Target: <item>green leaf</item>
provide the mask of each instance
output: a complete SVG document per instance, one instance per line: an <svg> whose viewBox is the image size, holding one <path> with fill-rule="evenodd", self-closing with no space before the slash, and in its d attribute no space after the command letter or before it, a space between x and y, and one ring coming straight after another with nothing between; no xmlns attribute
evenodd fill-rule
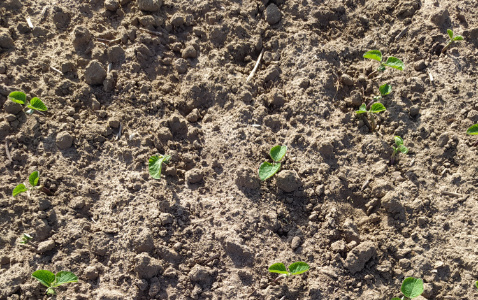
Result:
<svg viewBox="0 0 478 300"><path fill-rule="evenodd" d="M39 173L38 171L34 171L34 172L30 174L29 178L29 182L31 186L36 186L38 185L39 177Z"/></svg>
<svg viewBox="0 0 478 300"><path fill-rule="evenodd" d="M30 104L26 106L28 107L28 108L41 111L47 111L47 107L46 106L39 98L35 97L30 100Z"/></svg>
<svg viewBox="0 0 478 300"><path fill-rule="evenodd" d="M382 61L382 55L381 51L377 50L370 50L372 51L367 51L363 56L364 58L376 60L380 62Z"/></svg>
<svg viewBox="0 0 478 300"><path fill-rule="evenodd" d="M32 273L32 277L36 279L42 284L47 287L51 287L53 282L55 281L55 275L51 272L47 270L38 270Z"/></svg>
<svg viewBox="0 0 478 300"><path fill-rule="evenodd" d="M289 270L291 273L291 275L296 275L301 274L309 270L310 268L308 264L304 262L296 262L289 265Z"/></svg>
<svg viewBox="0 0 478 300"><path fill-rule="evenodd" d="M385 84L381 86L380 85L379 90L380 92L382 96L383 96L387 95L391 93L392 89L391 85L387 84Z"/></svg>
<svg viewBox="0 0 478 300"><path fill-rule="evenodd" d="M478 289L478 281L477 282L476 280L475 285Z"/></svg>
<svg viewBox="0 0 478 300"><path fill-rule="evenodd" d="M379 103L373 103L371 107L370 112L374 113L378 113L386 110L386 109L383 104Z"/></svg>
<svg viewBox="0 0 478 300"><path fill-rule="evenodd" d="M401 290L404 295L405 296L409 298L414 298L419 296L422 294L424 290L423 283L422 279L410 277L404 280L402 284Z"/></svg>
<svg viewBox="0 0 478 300"><path fill-rule="evenodd" d="M402 143L404 143L402 138L398 136L395 136L394 138L396 146L398 147L399 146L404 144Z"/></svg>
<svg viewBox="0 0 478 300"><path fill-rule="evenodd" d="M364 102L359 108L360 109L356 111L356 114L360 114L368 112L367 111L367 106Z"/></svg>
<svg viewBox="0 0 478 300"><path fill-rule="evenodd" d="M390 300L402 300L400 298L396 297L395 297Z"/></svg>
<svg viewBox="0 0 478 300"><path fill-rule="evenodd" d="M14 91L8 95L8 98L12 101L21 104L25 104L26 100L26 94L22 92L16 91Z"/></svg>
<svg viewBox="0 0 478 300"><path fill-rule="evenodd" d="M453 41L455 41L464 40L463 36L457 35L458 36L454 36Z"/></svg>
<svg viewBox="0 0 478 300"><path fill-rule="evenodd" d="M468 128L467 133L467 134L472 135L478 135L478 124L475 124Z"/></svg>
<svg viewBox="0 0 478 300"><path fill-rule="evenodd" d="M60 286L60 285L72 282L76 282L78 281L78 277L73 273L68 271L61 271L56 274L56 280L54 285L52 286L55 287Z"/></svg>
<svg viewBox="0 0 478 300"><path fill-rule="evenodd" d="M269 272L283 274L289 274L289 273L286 268L284 264L282 263L276 263L272 265L268 268Z"/></svg>
<svg viewBox="0 0 478 300"><path fill-rule="evenodd" d="M403 145L399 145L401 146L397 146L399 147L397 148L401 153L406 154L408 153L408 148Z"/></svg>
<svg viewBox="0 0 478 300"><path fill-rule="evenodd" d="M149 158L149 172L151 176L155 179L160 179L161 177L161 171L163 162L166 163L170 161L171 156L167 155L164 156L160 155L158 156L153 156Z"/></svg>
<svg viewBox="0 0 478 300"><path fill-rule="evenodd" d="M25 186L24 184L20 184L16 186L12 192L12 196L14 196L14 197L21 193L26 192L28 190Z"/></svg>
<svg viewBox="0 0 478 300"><path fill-rule="evenodd" d="M394 57L388 57L387 61L382 65L384 65L395 69L402 70L406 67L405 66L403 62L399 59Z"/></svg>
<svg viewBox="0 0 478 300"><path fill-rule="evenodd" d="M281 166L281 162L272 164L268 162L263 162L260 167L259 170L259 178L263 181L271 177L276 173L278 172Z"/></svg>
<svg viewBox="0 0 478 300"><path fill-rule="evenodd" d="M451 29L447 29L447 32L451 40L453 40L454 34L452 30Z"/></svg>
<svg viewBox="0 0 478 300"><path fill-rule="evenodd" d="M380 64L380 65L377 70L381 72L385 71L386 69L384 65L385 64Z"/></svg>
<svg viewBox="0 0 478 300"><path fill-rule="evenodd" d="M276 162L278 162L285 156L287 149L287 147L286 146L282 146L278 145L271 148L270 153L271 158Z"/></svg>
<svg viewBox="0 0 478 300"><path fill-rule="evenodd" d="M53 288L48 288L46 292L47 295L56 295L55 289Z"/></svg>

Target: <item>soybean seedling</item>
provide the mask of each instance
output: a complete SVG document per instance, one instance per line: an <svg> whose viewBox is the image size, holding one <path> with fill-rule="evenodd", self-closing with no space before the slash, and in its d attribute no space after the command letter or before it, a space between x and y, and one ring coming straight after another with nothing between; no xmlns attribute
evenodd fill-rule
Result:
<svg viewBox="0 0 478 300"><path fill-rule="evenodd" d="M372 100L368 103L367 108L371 108L369 107L375 102L382 100L382 98L391 93L392 89L391 85L389 84L384 84L380 86L379 89L380 94L372 97Z"/></svg>
<svg viewBox="0 0 478 300"><path fill-rule="evenodd" d="M367 110L367 106L364 102L355 113L358 115L365 114L365 116L370 116L370 130L371 132L375 131L376 125L374 114L381 112L386 110L386 109L383 104L379 103L373 103L368 111Z"/></svg>
<svg viewBox="0 0 478 300"><path fill-rule="evenodd" d="M274 282L283 277L288 277L301 274L309 270L310 268L308 264L304 262L297 262L293 263L289 265L288 271L283 263L276 263L270 266L268 270L272 273L277 273L281 275L274 281Z"/></svg>
<svg viewBox="0 0 478 300"><path fill-rule="evenodd" d="M273 147L270 150L270 156L274 162L275 163L263 162L261 165L259 169L259 178L263 181L271 177L276 173L278 172L281 166L280 160L285 156L287 150L287 146L282 146L278 145Z"/></svg>
<svg viewBox="0 0 478 300"><path fill-rule="evenodd" d="M467 134L472 135L478 135L478 124L475 124L468 128L467 133ZM478 140L477 142L472 145L474 146L478 146Z"/></svg>
<svg viewBox="0 0 478 300"><path fill-rule="evenodd" d="M159 179L161 178L161 174L162 168L163 163L167 163L170 161L171 157L170 155L157 155L155 156L151 156L149 159L149 172L151 176L155 179Z"/></svg>
<svg viewBox="0 0 478 300"><path fill-rule="evenodd" d="M34 111L47 111L47 108L45 104L37 97L30 99L29 103L27 102L25 93L18 91L14 91L8 95L8 98L12 101L26 106L26 107L30 109L25 112L28 114L33 114Z"/></svg>
<svg viewBox="0 0 478 300"><path fill-rule="evenodd" d="M35 171L30 174L28 180L31 187L27 188L25 184L22 183L17 185L12 192L12 196L16 196L24 192L28 192L31 190L38 189L42 191L44 193L48 195L52 195L52 193L48 189L41 185L39 185L39 172Z"/></svg>
<svg viewBox="0 0 478 300"><path fill-rule="evenodd" d="M456 41L464 40L463 36L459 35L454 35L453 31L450 29L448 29L447 32L450 38L450 39L446 45L442 50L441 52L442 54L445 53L448 48Z"/></svg>
<svg viewBox="0 0 478 300"><path fill-rule="evenodd" d="M372 77L378 73L378 72L382 72L385 71L386 67L390 67L399 70L403 70L405 67L404 63L399 59L392 56L388 57L386 61L384 63L382 60L382 55L381 51L377 50L371 50L366 52L363 56L365 58L375 60L379 62L380 62L380 64L376 71L372 72L368 77Z"/></svg>
<svg viewBox="0 0 478 300"><path fill-rule="evenodd" d="M406 154L408 153L408 148L404 146L404 143L402 138L398 136L394 136L395 146L392 146L393 150L392 156L390 161L390 165L394 165L395 164L397 155L401 152L401 153Z"/></svg>
<svg viewBox="0 0 478 300"><path fill-rule="evenodd" d="M23 244L28 244L31 239L32 239L34 238L30 235L26 233L23 233L21 239L22 240L18 243Z"/></svg>
<svg viewBox="0 0 478 300"><path fill-rule="evenodd" d="M66 271L61 271L55 274L47 270L38 270L32 273L32 277L38 280L42 284L47 287L46 294L51 295L56 295L55 289L61 285L72 282L78 282L78 277L74 273Z"/></svg>
<svg viewBox="0 0 478 300"><path fill-rule="evenodd" d="M415 298L419 296L423 293L424 290L423 283L422 279L410 277L404 280L401 287L401 290L404 296L400 297L402 298L396 297L395 297L390 300L409 300Z"/></svg>

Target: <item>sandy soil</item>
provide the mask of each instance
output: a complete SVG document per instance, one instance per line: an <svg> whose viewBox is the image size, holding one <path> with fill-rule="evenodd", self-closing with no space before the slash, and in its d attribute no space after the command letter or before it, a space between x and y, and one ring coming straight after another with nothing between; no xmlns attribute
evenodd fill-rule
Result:
<svg viewBox="0 0 478 300"><path fill-rule="evenodd" d="M30 276L35 269L70 270L79 276L79 282L59 287L57 299L384 299L400 295L400 284L405 277L421 277L425 283L424 299L478 299L478 290L473 286L478 277L478 236L476 232L478 169L476 139L465 134L468 127L478 122L477 71L478 55L478 5L477 1L363 0L328 1L310 0L184 0L172 1L144 0L4 0L0 2L0 210L0 299L47 299L43 287ZM354 112L361 103L368 103L384 82L392 85L393 92L381 101L388 110L379 114L375 133ZM256 172L273 145L289 146L280 173L263 183ZM405 71L390 69L369 78L378 63L361 57L372 48L405 61ZM279 281L266 269L274 262L290 263L300 260L311 265L309 273ZM10 92L20 90L43 100L50 110L30 115L6 98ZM53 193L51 197L37 191L12 198L12 189L38 169L41 183ZM172 155L159 181L148 174L148 158L156 153ZM389 164L395 134L402 137L410 151L393 166ZM447 28L466 38L440 54L448 39ZM34 236L29 245L18 244L23 232ZM262 59L255 75L245 83L262 51Z"/></svg>

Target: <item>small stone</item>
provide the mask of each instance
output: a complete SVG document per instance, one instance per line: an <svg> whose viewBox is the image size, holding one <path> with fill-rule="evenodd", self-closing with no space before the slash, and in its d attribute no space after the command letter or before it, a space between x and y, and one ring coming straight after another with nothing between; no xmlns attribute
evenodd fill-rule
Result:
<svg viewBox="0 0 478 300"><path fill-rule="evenodd" d="M211 275L212 271L210 268L203 266L199 265L195 265L191 271L189 272L189 276L190 280L194 283L197 283L202 285L207 286L211 285L213 279Z"/></svg>
<svg viewBox="0 0 478 300"><path fill-rule="evenodd" d="M419 217L418 220L418 225L422 227L423 226L427 224L427 218L422 216L423 217Z"/></svg>
<svg viewBox="0 0 478 300"><path fill-rule="evenodd" d="M353 274L360 272L364 268L366 263L374 256L376 252L376 247L371 241L367 241L360 244L354 248L349 252L345 261L345 267Z"/></svg>
<svg viewBox="0 0 478 300"><path fill-rule="evenodd" d="M179 59L175 60L174 65L176 70L179 74L183 74L187 72L188 67L188 63L185 59L181 58L177 58Z"/></svg>
<svg viewBox="0 0 478 300"><path fill-rule="evenodd" d="M437 142L437 146L441 148L445 146L448 142L450 138L450 133L446 132L444 132L438 137Z"/></svg>
<svg viewBox="0 0 478 300"><path fill-rule="evenodd" d="M177 27L181 26L185 23L185 19L181 14L177 13L172 16L170 21L173 26Z"/></svg>
<svg viewBox="0 0 478 300"><path fill-rule="evenodd" d="M191 169L185 173L185 178L187 182L187 183L192 184L198 183L202 181L204 174L202 170L198 169Z"/></svg>
<svg viewBox="0 0 478 300"><path fill-rule="evenodd" d="M57 146L60 150L64 150L70 148L73 142L73 137L69 132L65 131L63 131L58 134L56 138L56 142Z"/></svg>
<svg viewBox="0 0 478 300"><path fill-rule="evenodd" d="M108 61L112 63L116 63L121 62L125 60L125 52L121 46L117 45L108 48Z"/></svg>
<svg viewBox="0 0 478 300"><path fill-rule="evenodd" d="M197 52L193 45L188 45L182 52L182 58L186 59L191 58L196 58L197 56Z"/></svg>
<svg viewBox="0 0 478 300"><path fill-rule="evenodd" d="M160 261L152 257L148 254L148 253L144 252L142 253L137 255L134 260L135 260L135 267L134 269L137 273L140 278L149 279L150 279L159 274L163 271L163 267L161 266Z"/></svg>
<svg viewBox="0 0 478 300"><path fill-rule="evenodd" d="M346 244L343 240L339 240L331 244L331 250L334 252L344 252L346 249Z"/></svg>
<svg viewBox="0 0 478 300"><path fill-rule="evenodd" d="M71 19L70 14L61 7L59 6L54 6L52 15L52 19L56 27L59 29L67 27L69 24Z"/></svg>
<svg viewBox="0 0 478 300"><path fill-rule="evenodd" d="M159 219L161 220L162 225L168 225L173 223L174 219L173 215L168 213L162 213L159 215Z"/></svg>
<svg viewBox="0 0 478 300"><path fill-rule="evenodd" d="M411 117L415 117L419 115L420 108L418 107L420 106L415 105L411 107L410 110L410 115Z"/></svg>
<svg viewBox="0 0 478 300"><path fill-rule="evenodd" d="M3 29L0 32L0 47L6 49L10 49L15 47L14 41L13 40L8 31Z"/></svg>
<svg viewBox="0 0 478 300"><path fill-rule="evenodd" d="M343 74L340 79L342 83L348 86L352 86L354 85L354 81L352 77L351 76L347 74Z"/></svg>
<svg viewBox="0 0 478 300"><path fill-rule="evenodd" d="M92 60L87 66L84 74L86 83L90 84L91 85L98 85L102 84L105 79L107 75L106 71L102 65L96 60Z"/></svg>
<svg viewBox="0 0 478 300"><path fill-rule="evenodd" d="M139 0L137 1L138 5L138 8L141 10L149 12L155 12L159 10L162 4L162 0Z"/></svg>
<svg viewBox="0 0 478 300"><path fill-rule="evenodd" d="M278 7L274 4L273 3L268 6L267 7L265 13L265 20L270 24L268 25L273 25L277 23L281 20L281 12Z"/></svg>
<svg viewBox="0 0 478 300"><path fill-rule="evenodd" d="M7 100L4 105L4 108L7 113L16 115L18 113L21 111L22 111L23 108L21 104L14 102L10 100Z"/></svg>
<svg viewBox="0 0 478 300"><path fill-rule="evenodd" d="M118 0L105 0L104 5L105 9L111 11L115 11L119 8L119 4Z"/></svg>
<svg viewBox="0 0 478 300"><path fill-rule="evenodd" d="M115 118L112 118L108 120L108 126L115 129L120 127L120 121L119 120Z"/></svg>
<svg viewBox="0 0 478 300"><path fill-rule="evenodd" d="M97 278L99 274L97 268L94 266L88 266L85 268L84 275L88 280L92 280Z"/></svg>
<svg viewBox="0 0 478 300"><path fill-rule="evenodd" d="M264 80L267 82L268 81L274 81L280 77L280 69L278 66L274 65L272 66L267 68L265 72Z"/></svg>
<svg viewBox="0 0 478 300"><path fill-rule="evenodd" d="M191 123L193 123L197 122L200 116L198 109L194 108L186 117L186 120Z"/></svg>
<svg viewBox="0 0 478 300"><path fill-rule="evenodd" d="M420 60L414 63L414 69L417 71L421 71L425 69L427 67L425 62L424 60Z"/></svg>
<svg viewBox="0 0 478 300"><path fill-rule="evenodd" d="M298 175L295 171L289 170L284 170L280 172L279 172L276 178L276 183L278 187L282 190L286 192L292 192L294 191L301 186L302 186L302 183Z"/></svg>
<svg viewBox="0 0 478 300"><path fill-rule="evenodd" d="M38 208L41 212L42 211L46 210L51 207L51 202L49 200L45 199L41 199L39 201Z"/></svg>
<svg viewBox="0 0 478 300"><path fill-rule="evenodd" d="M52 240L45 240L47 241L40 242L38 245L37 249L37 253L44 253L51 250L55 248L55 242Z"/></svg>
<svg viewBox="0 0 478 300"><path fill-rule="evenodd" d="M301 238L297 236L296 236L292 239L291 243L291 247L294 251L295 250L299 247L301 246L302 242Z"/></svg>
<svg viewBox="0 0 478 300"><path fill-rule="evenodd" d="M281 92L275 88L274 90L271 94L268 100L269 100L269 105L271 105L275 107L280 107L284 105L285 103L285 99Z"/></svg>
<svg viewBox="0 0 478 300"><path fill-rule="evenodd" d="M99 110L101 106L100 102L95 98L94 97L91 101L91 108L95 111Z"/></svg>

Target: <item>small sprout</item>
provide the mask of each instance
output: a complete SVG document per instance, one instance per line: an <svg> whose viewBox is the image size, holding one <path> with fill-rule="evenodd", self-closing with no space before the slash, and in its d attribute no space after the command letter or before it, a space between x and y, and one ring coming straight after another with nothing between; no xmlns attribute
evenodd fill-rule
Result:
<svg viewBox="0 0 478 300"><path fill-rule="evenodd" d="M32 239L34 238L30 235L26 233L23 233L21 239L22 240L18 243L23 244L28 244L31 239Z"/></svg>
<svg viewBox="0 0 478 300"><path fill-rule="evenodd" d="M472 135L478 135L478 124L475 124L468 128L467 133L467 134Z"/></svg>
<svg viewBox="0 0 478 300"><path fill-rule="evenodd" d="M370 50L372 51L368 51L362 56L365 58L375 60L379 62L380 62L380 64L376 71L372 72L369 76L370 77L374 76L376 73L385 71L386 67L390 67L399 70L404 70L405 66L403 62L399 59L391 56L387 58L387 59L384 63L382 60L382 55L381 51L377 50Z"/></svg>
<svg viewBox="0 0 478 300"><path fill-rule="evenodd" d="M161 177L162 164L164 163L168 163L170 161L171 157L170 155L159 155L155 156L151 156L149 159L149 172L151 176L155 179L160 179Z"/></svg>
<svg viewBox="0 0 478 300"><path fill-rule="evenodd" d="M400 298L399 297L395 297L390 300L409 300L415 298L419 296L423 293L424 290L423 283L422 279L410 277L404 280L401 287L401 290L404 296Z"/></svg>
<svg viewBox="0 0 478 300"><path fill-rule="evenodd" d="M42 186L38 186L39 180L39 172L37 171L35 171L31 173L28 180L31 186L31 188L27 188L23 183L16 186L13 191L12 194L14 197L21 193L29 191L31 189L38 189L42 188Z"/></svg>
<svg viewBox="0 0 478 300"><path fill-rule="evenodd" d="M478 281L475 282L475 287L478 288Z"/></svg>
<svg viewBox="0 0 478 300"><path fill-rule="evenodd" d="M450 29L448 29L447 32L449 36L450 39L444 48L443 48L441 52L442 54L445 53L448 48L456 41L464 40L463 36L459 35L454 35L453 31Z"/></svg>
<svg viewBox="0 0 478 300"><path fill-rule="evenodd" d="M283 263L276 263L270 266L268 270L272 273L277 273L282 275L279 277L287 277L301 274L309 270L310 268L308 264L304 262L296 262L291 264L288 268L289 269L288 271Z"/></svg>
<svg viewBox="0 0 478 300"><path fill-rule="evenodd" d="M367 106L364 102L355 113L358 115L365 114L365 116L371 115L370 116L370 122L371 120L370 128L371 132L375 131L376 125L374 114L377 113L381 112L386 110L386 109L383 104L379 103L373 103L368 111L367 110Z"/></svg>
<svg viewBox="0 0 478 300"><path fill-rule="evenodd" d="M78 282L78 277L74 273L66 271L61 271L55 274L47 270L38 270L32 273L32 277L38 280L42 284L47 287L46 294L51 295L56 295L55 289L61 285L72 282Z"/></svg>
<svg viewBox="0 0 478 300"><path fill-rule="evenodd" d="M390 161L390 165L394 165L396 160L396 156L401 152L401 153L406 154L408 153L408 148L404 146L404 143L402 138L398 136L395 136L394 138L395 142L395 146L392 146L393 150L392 156Z"/></svg>
<svg viewBox="0 0 478 300"><path fill-rule="evenodd" d="M263 181L271 177L276 173L278 172L281 166L280 160L285 156L287 150L287 146L282 146L278 145L271 148L270 153L271 158L273 159L274 163L264 162L261 165L259 169L259 178Z"/></svg>
<svg viewBox="0 0 478 300"><path fill-rule="evenodd" d="M35 110L40 111L47 111L48 109L44 103L37 97L32 98L29 103L27 102L25 93L17 91L14 91L8 95L8 97L11 101L24 105L30 109L25 113L30 114L32 114Z"/></svg>

